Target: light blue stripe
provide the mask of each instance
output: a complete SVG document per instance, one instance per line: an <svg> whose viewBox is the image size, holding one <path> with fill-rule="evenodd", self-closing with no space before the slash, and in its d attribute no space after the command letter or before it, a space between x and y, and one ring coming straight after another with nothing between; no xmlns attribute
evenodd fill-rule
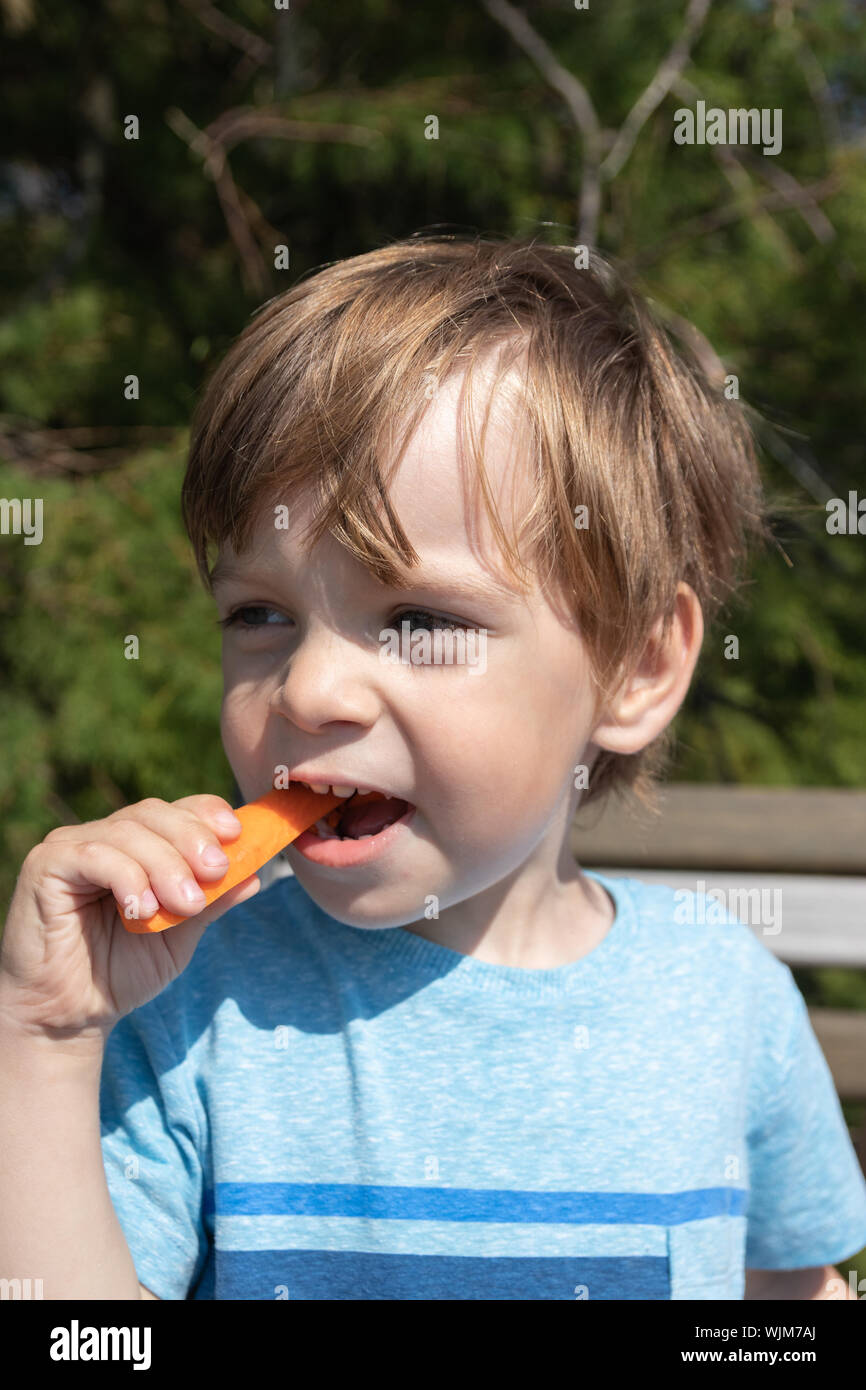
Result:
<svg viewBox="0 0 866 1390"><path fill-rule="evenodd" d="M456 1229L453 1222L427 1222L337 1217L222 1214L216 1224L215 1239L220 1251L292 1250L373 1251L390 1254L453 1255L457 1238L461 1257L531 1257L543 1252L551 1257L667 1255L669 1228L656 1225L617 1225L466 1222ZM724 1246L717 1227L744 1223L744 1218L721 1217L698 1223L698 1229L714 1228L719 1250ZM694 1229L688 1226L676 1226L677 1231Z"/></svg>

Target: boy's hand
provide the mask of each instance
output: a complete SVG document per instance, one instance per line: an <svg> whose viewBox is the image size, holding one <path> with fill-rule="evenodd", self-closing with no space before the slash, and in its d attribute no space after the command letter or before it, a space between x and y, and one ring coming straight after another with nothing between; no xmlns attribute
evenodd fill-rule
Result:
<svg viewBox="0 0 866 1390"><path fill-rule="evenodd" d="M207 925L261 888L254 874L208 906L187 900L182 889L183 880L219 881L227 865L209 867L201 854L238 838L242 828L227 801L215 795L188 796L171 804L153 797L122 809L104 819L54 829L27 855L18 876L0 946L0 1023L27 1036L62 1043L64 1050L100 1048L119 1019L156 996L185 969ZM161 907L190 918L169 931L148 935L132 934L125 929L117 904L129 904L143 920Z"/></svg>

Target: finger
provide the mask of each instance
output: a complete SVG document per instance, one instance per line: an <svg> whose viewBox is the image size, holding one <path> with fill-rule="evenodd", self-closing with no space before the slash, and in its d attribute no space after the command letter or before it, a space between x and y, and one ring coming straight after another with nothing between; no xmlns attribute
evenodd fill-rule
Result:
<svg viewBox="0 0 866 1390"><path fill-rule="evenodd" d="M214 883L225 876L227 865L211 868L201 863L201 855L196 853L195 845L200 842L207 845L209 832L196 828L197 823L187 818L185 812L175 812L167 819L158 812L148 812L158 824L162 824L168 836L175 836L187 849L183 854L173 840L154 830L131 814L139 808L129 808L130 816L120 813L100 823L98 829L98 842L108 844L124 852L140 864L160 905L173 914L189 917L203 910L206 904L206 896L198 878ZM166 811L174 810L166 804Z"/></svg>
<svg viewBox="0 0 866 1390"><path fill-rule="evenodd" d="M48 911L59 915L80 906L83 891L92 888L110 890L114 897L120 914L128 919L153 917L160 904L151 890L148 874L140 862L121 848L102 840L92 840L54 842L48 851L40 844L24 861L34 889L43 898ZM80 901L64 901L64 890ZM92 894L93 901L100 894Z"/></svg>
<svg viewBox="0 0 866 1390"><path fill-rule="evenodd" d="M216 833L189 809L154 798L121 809L101 823L110 826L121 824L140 824L170 843L185 860L194 877L209 883L215 883L224 876L229 864L229 860Z"/></svg>
<svg viewBox="0 0 866 1390"><path fill-rule="evenodd" d="M205 928L223 916L225 912L252 897L261 889L261 882L258 875L251 875L210 904L201 912L195 916L168 928L160 935L171 942L173 948L187 946L191 943L195 944Z"/></svg>
<svg viewBox="0 0 866 1390"><path fill-rule="evenodd" d="M241 830L242 825L234 810L224 798L211 794L196 794L175 800L172 804L177 807L189 811L211 827L222 840L235 839Z"/></svg>

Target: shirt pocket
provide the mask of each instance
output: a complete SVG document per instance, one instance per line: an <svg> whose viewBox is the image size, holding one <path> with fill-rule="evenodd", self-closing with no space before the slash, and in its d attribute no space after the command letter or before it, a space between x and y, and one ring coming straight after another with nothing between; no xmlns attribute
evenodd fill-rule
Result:
<svg viewBox="0 0 866 1390"><path fill-rule="evenodd" d="M587 1225L567 1236L568 1252L560 1250L566 1258L539 1260L539 1265L562 1265L562 1275L557 1282L557 1292L538 1290L536 1297L564 1297L593 1301L668 1301L671 1296L671 1273L667 1230L661 1226L632 1226L625 1225Z"/></svg>
<svg viewBox="0 0 866 1390"><path fill-rule="evenodd" d="M667 1242L671 1281L670 1299L675 1300L742 1300L744 1293L744 1260L746 1229L746 1217L719 1216L680 1224L667 1228Z"/></svg>

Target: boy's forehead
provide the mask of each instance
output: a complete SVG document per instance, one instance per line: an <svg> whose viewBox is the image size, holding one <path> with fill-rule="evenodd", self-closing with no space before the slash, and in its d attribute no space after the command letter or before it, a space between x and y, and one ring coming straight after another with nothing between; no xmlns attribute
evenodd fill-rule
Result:
<svg viewBox="0 0 866 1390"><path fill-rule="evenodd" d="M462 373L449 376L437 389L407 445L396 471L390 477L389 496L407 536L419 554L445 548L463 556L472 543L496 564L500 552L477 481L468 429L468 411L464 399L466 377ZM491 405L484 444L483 460L488 486L507 533L513 536L532 504L534 489L524 430L516 406L515 379L512 371L502 380ZM481 428L489 397L490 367L474 369L472 388L472 419L476 447L480 446Z"/></svg>
<svg viewBox="0 0 866 1390"><path fill-rule="evenodd" d="M408 441L396 470L384 459L390 502L424 570L427 559L436 571L458 570L462 576L479 575L514 593L478 485L468 436L468 402L464 402L465 374L454 372L439 385ZM532 474L519 411L519 388L513 369L503 376L490 409L483 456L489 491L508 535L515 535L534 498ZM313 518L314 492L308 488L291 499L289 531L276 532L269 515L261 518L251 546L238 566L230 545L221 550L214 580L227 571L263 560L275 544L280 550L292 536L304 532ZM488 401L491 372L489 360L474 369L471 404L476 446L480 445L481 428ZM320 544L339 562L335 541L326 536Z"/></svg>

